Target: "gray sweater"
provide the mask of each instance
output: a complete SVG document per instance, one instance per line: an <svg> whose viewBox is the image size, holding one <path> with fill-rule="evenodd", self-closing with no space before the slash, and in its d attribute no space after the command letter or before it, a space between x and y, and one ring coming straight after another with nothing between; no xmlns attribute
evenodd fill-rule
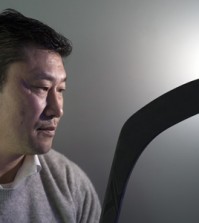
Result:
<svg viewBox="0 0 199 223"><path fill-rule="evenodd" d="M39 155L39 158L42 168L40 172L29 177L20 185L15 189L4 189L0 190L0 223L68 223L98 223L100 214L100 204L96 193L91 183L87 177L79 167L62 155L52 149L51 151L44 155Z"/></svg>

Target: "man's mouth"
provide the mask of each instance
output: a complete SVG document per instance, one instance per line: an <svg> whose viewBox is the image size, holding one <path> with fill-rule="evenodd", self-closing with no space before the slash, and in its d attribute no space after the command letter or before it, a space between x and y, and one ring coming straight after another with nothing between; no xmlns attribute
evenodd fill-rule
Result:
<svg viewBox="0 0 199 223"><path fill-rule="evenodd" d="M53 137L55 135L56 127L54 126L42 126L38 128L37 129L37 130L39 133L49 137Z"/></svg>

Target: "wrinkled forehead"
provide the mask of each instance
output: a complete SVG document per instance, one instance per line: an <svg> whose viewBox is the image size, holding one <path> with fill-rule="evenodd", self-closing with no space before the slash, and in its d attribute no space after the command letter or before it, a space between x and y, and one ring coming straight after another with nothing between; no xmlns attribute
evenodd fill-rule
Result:
<svg viewBox="0 0 199 223"><path fill-rule="evenodd" d="M51 50L42 48L42 47L31 45L25 45L25 46L21 48L21 51L23 55L23 58L28 61L29 61L36 58L38 55L41 56L45 57L48 56L56 56L63 63L63 59L59 53Z"/></svg>
<svg viewBox="0 0 199 223"><path fill-rule="evenodd" d="M25 62L28 63L31 69L38 69L44 67L49 67L49 68L53 67L65 70L63 60L59 53L52 51L49 50L32 47L30 47L24 49Z"/></svg>
<svg viewBox="0 0 199 223"><path fill-rule="evenodd" d="M11 71L12 70L15 74L15 78L23 78L32 80L42 80L55 81L56 83L61 82L65 82L67 77L62 58L57 52L53 52L48 50L36 48L34 47L23 48L23 57L22 61L17 62L13 64L12 65L9 70Z"/></svg>

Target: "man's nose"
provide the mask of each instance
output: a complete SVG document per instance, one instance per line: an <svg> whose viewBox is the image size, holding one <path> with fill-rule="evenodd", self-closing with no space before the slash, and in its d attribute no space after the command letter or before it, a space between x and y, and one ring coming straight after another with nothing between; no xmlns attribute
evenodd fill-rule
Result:
<svg viewBox="0 0 199 223"><path fill-rule="evenodd" d="M47 97L47 104L45 110L45 115L48 117L55 117L59 118L62 117L63 113L63 96L61 95L57 92L49 92L48 96Z"/></svg>

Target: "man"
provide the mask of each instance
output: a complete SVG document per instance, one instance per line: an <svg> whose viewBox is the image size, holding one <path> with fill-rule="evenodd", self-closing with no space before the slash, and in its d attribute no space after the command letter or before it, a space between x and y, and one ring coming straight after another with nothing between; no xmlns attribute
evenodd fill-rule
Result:
<svg viewBox="0 0 199 223"><path fill-rule="evenodd" d="M7 9L0 14L0 128L0 222L12 223L15 222L26 223L30 222L35 223L54 223L58 222L77 223L95 223L99 222L100 208L99 200L92 185L85 174L72 162L62 155L51 149L52 143L58 123L63 114L63 92L65 89L66 75L62 59L70 54L72 49L70 42L64 37L46 25L36 20L24 16L15 10Z"/></svg>

